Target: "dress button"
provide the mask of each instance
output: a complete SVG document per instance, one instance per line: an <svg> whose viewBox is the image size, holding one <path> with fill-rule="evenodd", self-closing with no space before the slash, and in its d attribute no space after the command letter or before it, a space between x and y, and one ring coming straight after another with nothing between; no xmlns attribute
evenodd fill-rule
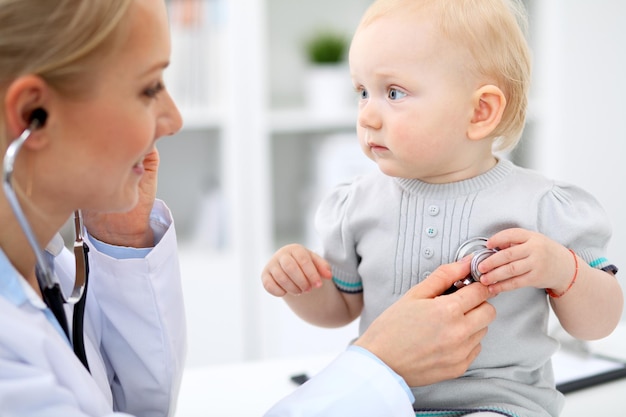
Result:
<svg viewBox="0 0 626 417"><path fill-rule="evenodd" d="M439 214L440 210L439 206L435 205L430 205L428 208L428 214L432 216L435 216Z"/></svg>
<svg viewBox="0 0 626 417"><path fill-rule="evenodd" d="M425 230L425 232L427 236L432 238L436 236L438 232L436 228L434 227L427 227Z"/></svg>
<svg viewBox="0 0 626 417"><path fill-rule="evenodd" d="M424 271L422 275L422 279L426 279L427 278L431 275L431 271Z"/></svg>
<svg viewBox="0 0 626 417"><path fill-rule="evenodd" d="M423 256L428 259L432 258L434 255L434 250L431 248L424 248L423 251Z"/></svg>

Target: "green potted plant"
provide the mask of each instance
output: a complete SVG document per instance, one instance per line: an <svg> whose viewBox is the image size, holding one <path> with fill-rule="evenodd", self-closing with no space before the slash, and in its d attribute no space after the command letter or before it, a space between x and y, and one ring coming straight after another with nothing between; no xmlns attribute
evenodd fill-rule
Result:
<svg viewBox="0 0 626 417"><path fill-rule="evenodd" d="M307 61L305 80L305 101L309 110L317 116L334 116L338 112L348 108L352 91L348 67L345 63L349 41L347 36L336 30L328 29L319 29L303 43Z"/></svg>
<svg viewBox="0 0 626 417"><path fill-rule="evenodd" d="M308 39L305 45L309 62L313 64L322 65L334 65L339 64L344 61L346 51L348 43L346 37L342 34L336 31L328 30L320 30L315 35Z"/></svg>

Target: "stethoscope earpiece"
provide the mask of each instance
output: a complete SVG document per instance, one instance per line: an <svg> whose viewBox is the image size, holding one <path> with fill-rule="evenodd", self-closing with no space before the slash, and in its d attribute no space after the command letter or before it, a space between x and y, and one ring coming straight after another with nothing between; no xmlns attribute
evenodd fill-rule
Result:
<svg viewBox="0 0 626 417"><path fill-rule="evenodd" d="M36 128L44 126L47 119L48 115L46 110L40 107L34 110L31 114L29 118L29 123L31 127L31 130L34 126Z"/></svg>

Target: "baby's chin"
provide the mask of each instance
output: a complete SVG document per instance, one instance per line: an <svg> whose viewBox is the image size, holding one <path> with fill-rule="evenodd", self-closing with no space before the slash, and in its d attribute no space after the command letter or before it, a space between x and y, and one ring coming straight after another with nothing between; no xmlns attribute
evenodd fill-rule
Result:
<svg viewBox="0 0 626 417"><path fill-rule="evenodd" d="M379 160L375 160L380 171L381 172L386 175L392 177L404 178L411 179L420 179L415 177L415 173L404 170L400 168L393 164L391 164L386 160L377 159Z"/></svg>

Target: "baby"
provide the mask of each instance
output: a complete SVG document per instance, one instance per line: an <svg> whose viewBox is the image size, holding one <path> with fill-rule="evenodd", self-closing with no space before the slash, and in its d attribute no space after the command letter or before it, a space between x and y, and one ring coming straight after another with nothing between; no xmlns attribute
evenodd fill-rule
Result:
<svg viewBox="0 0 626 417"><path fill-rule="evenodd" d="M549 179L497 156L497 152L515 148L524 126L530 77L530 56L523 29L525 16L522 5L512 0L378 0L367 10L353 38L349 58L351 76L360 100L357 129L361 150L378 165L380 171L338 186L321 204L315 221L323 243L323 258L297 243L278 249L261 275L266 291L283 298L302 319L320 326L342 326L359 317L361 333L385 309L441 264L454 261L460 248L476 245L489 252L476 267L476 278L496 296L491 301L498 315L483 343L482 352L463 377L430 386L411 388L420 406L415 415L499 415L533 417L559 416L564 397L556 390L550 359L558 348L558 342L546 333L550 306L567 332L580 339L596 339L610 334L620 320L623 303L622 291L614 275L617 270L604 256L611 233L609 222L598 202L581 188Z"/></svg>

